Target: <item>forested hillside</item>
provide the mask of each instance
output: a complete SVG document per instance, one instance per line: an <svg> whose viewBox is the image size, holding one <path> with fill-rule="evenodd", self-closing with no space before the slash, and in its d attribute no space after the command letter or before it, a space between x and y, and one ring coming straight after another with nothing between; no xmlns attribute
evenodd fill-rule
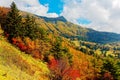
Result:
<svg viewBox="0 0 120 80"><path fill-rule="evenodd" d="M39 24L40 26L43 25L45 26L43 27L54 33L57 33L62 36L72 40L78 39L79 40L83 40L93 42L100 43L104 44L112 42L119 42L120 40L120 34L112 33L108 32L104 32L96 31L92 29L86 28L83 27L72 23L67 21L63 16L59 16L61 17L54 18L40 17L40 19L38 19L38 25ZM43 19L43 21L40 20ZM39 23L39 22L43 22L41 23Z"/></svg>
<svg viewBox="0 0 120 80"><path fill-rule="evenodd" d="M47 21L42 17L41 18L35 15L21 11L18 10L16 4L13 2L10 7L12 8L8 8L0 7L0 80L119 80L120 78L120 62L119 55L116 51L120 52L119 51L119 43L111 43L110 45L110 42L119 41L119 35L114 33L107 33L99 32L89 29L81 27L72 23L66 21L63 17L61 18L56 18L54 22L54 18L51 19L47 18L46 17ZM101 44L89 42L85 41L90 41L102 43L108 43L109 41L109 44ZM113 52L107 55L108 50L109 52L113 51ZM94 36L91 36L92 33L94 33ZM82 40L84 41L79 41Z"/></svg>

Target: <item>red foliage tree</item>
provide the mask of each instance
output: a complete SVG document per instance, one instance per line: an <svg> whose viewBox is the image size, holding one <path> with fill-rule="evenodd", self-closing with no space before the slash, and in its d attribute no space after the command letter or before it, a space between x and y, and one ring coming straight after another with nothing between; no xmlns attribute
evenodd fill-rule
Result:
<svg viewBox="0 0 120 80"><path fill-rule="evenodd" d="M17 43L17 39L16 38L12 38L12 43L15 44Z"/></svg>
<svg viewBox="0 0 120 80"><path fill-rule="evenodd" d="M72 69L70 71L69 69L69 74L68 74L71 78L73 80L77 80L75 79L80 78L80 72L78 70Z"/></svg>
<svg viewBox="0 0 120 80"><path fill-rule="evenodd" d="M110 72L105 72L103 78L103 80L113 80L113 77Z"/></svg>
<svg viewBox="0 0 120 80"><path fill-rule="evenodd" d="M12 38L12 43L20 48L21 51L26 51L27 49L27 47L21 39L22 38Z"/></svg>
<svg viewBox="0 0 120 80"><path fill-rule="evenodd" d="M78 70L72 68L69 64L67 60L68 59L64 59L56 60L53 58L48 62L49 69L50 67L51 73L55 76L50 79L53 80L77 80L75 79L80 78L80 74Z"/></svg>
<svg viewBox="0 0 120 80"><path fill-rule="evenodd" d="M18 43L18 48L19 46L20 50L24 51L27 50L27 46L23 43Z"/></svg>
<svg viewBox="0 0 120 80"><path fill-rule="evenodd" d="M58 65L58 61L57 60L53 58L53 60L52 58L49 62L49 65L48 65L50 69L53 69L57 67Z"/></svg>

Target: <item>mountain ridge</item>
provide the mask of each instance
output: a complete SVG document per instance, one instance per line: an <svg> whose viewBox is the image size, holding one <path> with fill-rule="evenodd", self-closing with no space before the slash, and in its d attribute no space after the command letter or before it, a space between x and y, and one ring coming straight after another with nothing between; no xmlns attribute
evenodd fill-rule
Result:
<svg viewBox="0 0 120 80"><path fill-rule="evenodd" d="M57 31L55 32L59 32L60 35L67 38L71 39L75 39L88 41L93 42L104 44L112 42L119 42L120 40L120 34L112 32L98 31L90 28L86 28L79 25L77 25L68 21L62 16L55 18L50 18L43 16L37 16L37 17L42 19L46 22L48 22L45 24L49 23L54 24L53 26ZM45 26L48 26L50 28L52 27L47 25ZM64 30L65 29L67 30Z"/></svg>
<svg viewBox="0 0 120 80"><path fill-rule="evenodd" d="M36 16L42 18L43 19L47 22L57 23L56 22L58 21L67 22L67 21L63 16L55 17L56 18L52 17L48 17L42 16Z"/></svg>

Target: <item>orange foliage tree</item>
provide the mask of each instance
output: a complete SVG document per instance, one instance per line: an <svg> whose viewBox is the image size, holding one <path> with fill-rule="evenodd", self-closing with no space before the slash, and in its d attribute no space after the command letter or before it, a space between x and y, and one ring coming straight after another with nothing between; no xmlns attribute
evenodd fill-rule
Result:
<svg viewBox="0 0 120 80"><path fill-rule="evenodd" d="M9 8L1 7L0 8L0 22L3 28L4 21L5 23L7 13L11 10Z"/></svg>

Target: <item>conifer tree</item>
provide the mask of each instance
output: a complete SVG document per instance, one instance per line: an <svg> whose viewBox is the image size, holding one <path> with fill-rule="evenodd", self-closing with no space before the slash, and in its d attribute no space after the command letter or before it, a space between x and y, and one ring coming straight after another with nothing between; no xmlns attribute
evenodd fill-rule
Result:
<svg viewBox="0 0 120 80"><path fill-rule="evenodd" d="M6 31L9 35L9 38L20 36L21 32L20 30L22 25L22 19L21 21L22 18L20 14L19 15L19 11L15 3L13 1L11 5L11 10L8 14L7 16L5 28L5 33Z"/></svg>
<svg viewBox="0 0 120 80"><path fill-rule="evenodd" d="M30 17L29 15L26 16L25 29L26 33L25 36L27 36L31 38L32 39L36 39L37 38L36 31L37 25L35 21L35 18L34 17Z"/></svg>
<svg viewBox="0 0 120 80"><path fill-rule="evenodd" d="M35 18L34 17L30 17L28 14L26 17L25 25L23 26L25 26L25 30L26 32L25 36L30 37L32 39L41 38L39 39L44 39L45 35L46 35L46 31L42 28L38 27L35 21Z"/></svg>

